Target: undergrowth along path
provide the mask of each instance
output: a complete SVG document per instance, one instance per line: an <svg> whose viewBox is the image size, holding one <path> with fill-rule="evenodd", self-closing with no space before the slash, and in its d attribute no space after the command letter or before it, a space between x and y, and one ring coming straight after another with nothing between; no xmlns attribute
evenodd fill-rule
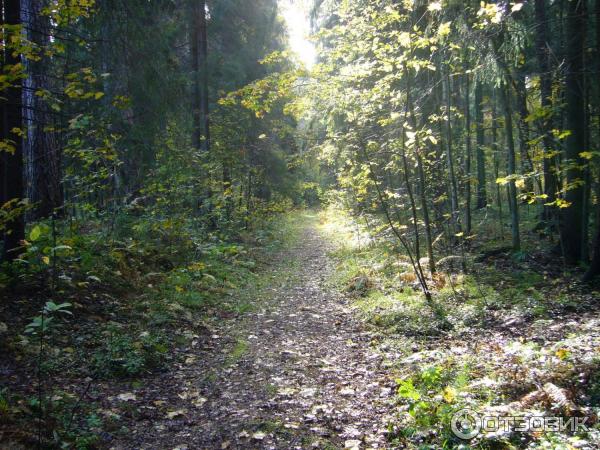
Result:
<svg viewBox="0 0 600 450"><path fill-rule="evenodd" d="M305 448L386 448L382 418L390 412L394 383L381 367L381 356L370 348L371 336L354 317L344 297L334 290L329 282L335 268L327 255L332 246L318 231L317 216L302 213L296 226L298 237L276 254L266 276L271 280L255 292L254 309L243 316L230 320L208 337L198 339L185 356L186 363L173 368L143 389L143 396L154 401L144 406L150 414L140 416L125 439L113 443L113 448L173 448L186 449L267 448L282 449Z"/></svg>

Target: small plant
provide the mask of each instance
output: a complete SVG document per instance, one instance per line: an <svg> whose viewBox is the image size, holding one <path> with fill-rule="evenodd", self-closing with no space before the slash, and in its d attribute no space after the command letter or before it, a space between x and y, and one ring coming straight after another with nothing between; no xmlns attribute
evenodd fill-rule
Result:
<svg viewBox="0 0 600 450"><path fill-rule="evenodd" d="M42 336L50 330L53 325L56 313L72 315L72 312L68 309L73 305L70 303L57 304L49 300L42 309L40 315L33 317L31 322L26 326L25 333L38 336Z"/></svg>
<svg viewBox="0 0 600 450"><path fill-rule="evenodd" d="M32 318L32 321L26 326L25 333L38 337L39 345L37 367L37 382L38 386L36 398L32 399L31 404L32 408L37 409L39 414L38 431L38 444L42 446L43 435L42 431L43 427L45 410L44 393L44 377L45 343L47 334L55 327L55 319L58 314L73 315L69 309L72 305L68 303L57 304L49 300L41 310L39 315Z"/></svg>
<svg viewBox="0 0 600 450"><path fill-rule="evenodd" d="M412 419L412 424L406 428L411 434L416 432L429 433L435 431L452 439L450 432L450 423L453 413L464 406L460 402L459 392L467 384L468 372L468 366L462 369L454 369L446 365L441 366L437 365L425 368L412 377L397 380L397 396L402 403L408 403L408 412Z"/></svg>
<svg viewBox="0 0 600 450"><path fill-rule="evenodd" d="M92 355L92 370L99 376L107 378L112 376L123 377L130 377L144 373L161 366L168 349L162 337L142 332L137 339L114 328L109 331L109 339Z"/></svg>
<svg viewBox="0 0 600 450"><path fill-rule="evenodd" d="M8 396L8 389L6 388L2 388L4 389L0 389L0 421L8 416L10 412L10 404Z"/></svg>

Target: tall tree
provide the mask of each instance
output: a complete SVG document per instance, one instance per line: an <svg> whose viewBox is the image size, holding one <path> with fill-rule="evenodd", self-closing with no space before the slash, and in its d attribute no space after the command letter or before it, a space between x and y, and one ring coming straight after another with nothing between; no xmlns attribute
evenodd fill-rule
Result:
<svg viewBox="0 0 600 450"><path fill-rule="evenodd" d="M584 276L584 281L589 281L600 275L600 197L598 197L598 193L600 190L600 178L596 182L596 233L593 245L593 250L590 265ZM596 40L595 44L596 68L596 78L600 73L600 0L596 0L595 3L594 13L596 21ZM600 91L599 89L596 94L599 95L597 99L598 107L600 107Z"/></svg>
<svg viewBox="0 0 600 450"><path fill-rule="evenodd" d="M472 142L471 141L471 119L470 84L470 75L468 70L464 77L465 79L465 84L464 88L465 92L465 105L464 109L465 121L465 161L464 167L465 187L465 231L467 235L470 235L472 230L472 220L471 203L472 199L471 178Z"/></svg>
<svg viewBox="0 0 600 450"><path fill-rule="evenodd" d="M209 120L208 55L207 24L206 0L192 0L192 47L191 45L194 82L193 111L194 130L193 137L194 146L199 150L208 151L210 147L210 124Z"/></svg>
<svg viewBox="0 0 600 450"><path fill-rule="evenodd" d="M566 113L566 124L570 134L566 137L565 158L567 166L566 173L566 190L565 199L570 206L564 209L561 219L561 239L565 259L569 262L574 263L580 260L583 225L583 200L582 171L583 161L579 153L584 152L585 138L585 130L584 63L585 27L586 23L585 12L585 3L581 0L568 1L568 10L566 36L567 42L566 56L567 60L567 69L565 89Z"/></svg>
<svg viewBox="0 0 600 450"><path fill-rule="evenodd" d="M551 132L553 127L552 110L552 75L550 57L550 44L548 34L548 20L546 14L547 4L546 0L535 0L535 14L537 30L535 38L537 60L539 69L541 105L543 112L541 123L542 133L542 142L544 150L543 161L544 191L544 202L549 206L545 206L543 216L544 220L550 223L554 222L556 209L552 204L555 203L558 184L556 172L556 158L553 151L553 142Z"/></svg>
<svg viewBox="0 0 600 450"><path fill-rule="evenodd" d="M26 196L33 207L29 215L31 219L47 217L62 205L63 199L61 180L61 171L60 150L54 129L54 119L49 107L40 93L51 91L50 79L47 73L50 67L49 61L40 54L44 52L50 42L50 21L48 16L43 13L43 9L48 6L45 0L22 0L22 9L21 18L28 39L34 47L35 52L31 58L25 58L26 76L23 88L23 118L25 133L23 148L25 167Z"/></svg>
<svg viewBox="0 0 600 450"><path fill-rule="evenodd" d="M516 187L514 177L516 174L516 161L514 140L513 133L513 117L510 94L510 88L508 82L500 87L500 91L504 112L505 134L507 149L507 171L509 178L508 184L509 204L511 216L511 226L512 246L515 251L520 249L519 211L517 199Z"/></svg>
<svg viewBox="0 0 600 450"><path fill-rule="evenodd" d="M16 210L24 194L23 171L23 151L21 133L22 125L22 111L21 107L22 81L18 73L18 67L21 62L18 50L11 45L6 45L10 40L10 36L15 37L15 27L21 24L21 2L17 0L4 0L2 4L3 22L3 34L5 41L2 47L2 72L17 74L9 79L9 85L2 93L0 101L2 120L0 127L0 142L4 143L1 158L2 165L0 173L2 177L0 185L0 205L6 210ZM9 221L4 224L2 258L4 260L11 260L18 256L17 250L20 246L20 241L24 239L25 224L23 214L18 213L12 215Z"/></svg>
<svg viewBox="0 0 600 450"><path fill-rule="evenodd" d="M483 90L481 82L477 82L475 89L475 111L476 133L476 151L477 173L477 195L476 208L481 209L487 206L486 173L486 165L484 149L485 145L485 140L483 106L482 104L483 100L482 90Z"/></svg>

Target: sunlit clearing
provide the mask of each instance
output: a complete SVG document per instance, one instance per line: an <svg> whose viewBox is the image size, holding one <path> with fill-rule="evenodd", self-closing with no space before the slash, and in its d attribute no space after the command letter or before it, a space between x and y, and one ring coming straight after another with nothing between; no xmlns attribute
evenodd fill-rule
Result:
<svg viewBox="0 0 600 450"><path fill-rule="evenodd" d="M333 206L331 206L320 213L320 227L329 238L338 240L348 249L358 249L365 248L373 242L372 237L360 227L360 225L356 222L343 210Z"/></svg>

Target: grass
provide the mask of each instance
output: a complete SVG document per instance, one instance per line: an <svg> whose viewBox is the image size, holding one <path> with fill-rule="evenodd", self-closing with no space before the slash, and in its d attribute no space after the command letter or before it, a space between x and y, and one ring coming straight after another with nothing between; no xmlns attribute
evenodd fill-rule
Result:
<svg viewBox="0 0 600 450"><path fill-rule="evenodd" d="M227 367L235 364L241 360L249 351L249 345L247 341L243 339L238 338L232 349L229 352L226 358L225 365Z"/></svg>

